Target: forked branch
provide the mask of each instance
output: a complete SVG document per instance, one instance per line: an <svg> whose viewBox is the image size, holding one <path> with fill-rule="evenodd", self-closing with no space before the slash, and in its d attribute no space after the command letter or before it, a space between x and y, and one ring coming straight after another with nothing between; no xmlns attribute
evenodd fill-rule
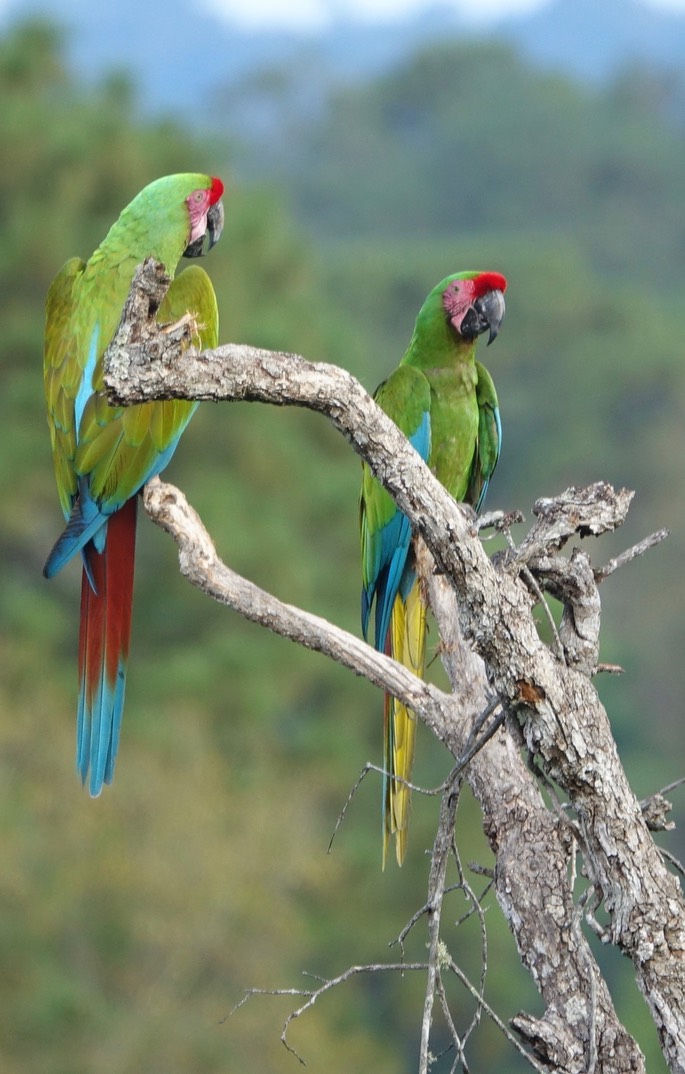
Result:
<svg viewBox="0 0 685 1074"><path fill-rule="evenodd" d="M199 355L189 346L187 325L162 333L153 318L167 282L151 262L138 271L118 334L108 350L106 380L111 400L126 404L157 398L248 400L308 407L324 414L367 462L424 539L454 606L444 617L438 612L444 642L452 622L468 645L447 645L476 655L485 665L472 679L487 685L510 715L510 731L498 733L468 766L468 776L482 800L498 794L505 810L490 840L497 857L498 895L516 935L521 956L543 993L547 1010L543 1019L519 1018L518 1027L544 1065L553 1070L643 1070L642 1055L619 1024L577 928L565 931L575 912L566 882L571 844L578 840L590 883L610 916L606 936L633 960L636 977L654 1018L666 1061L672 1071L685 1071L685 907L679 885L663 861L620 763L608 720L590 678L597 669L599 614L596 586L617 564L595 571L584 549L563 557L565 543L612 530L623 523L632 494L601 483L536 503L537 522L521 546L493 562L486 556L471 516L451 499L403 436L349 372L295 355L227 345ZM463 705L407 678L401 669L353 638L300 611L296 629L287 620L295 611L251 590L241 609L267 625L340 661L406 700L459 757L483 702ZM204 575L210 595L232 604L228 592L234 584L205 542L188 535L178 494L157 482L146 494L147 511L171 531L181 547L183 569L196 583ZM573 960L569 978L555 974L548 947L537 948L533 933L514 927L531 898L532 874L520 849L524 839L558 872L556 885L538 875L538 898L548 900L561 950ZM519 733L542 772L568 798L572 823L544 808L520 772ZM544 589L555 591L567 608L558 632L563 654L553 653L538 635L532 609ZM591 980L590 991L583 988L582 974Z"/></svg>

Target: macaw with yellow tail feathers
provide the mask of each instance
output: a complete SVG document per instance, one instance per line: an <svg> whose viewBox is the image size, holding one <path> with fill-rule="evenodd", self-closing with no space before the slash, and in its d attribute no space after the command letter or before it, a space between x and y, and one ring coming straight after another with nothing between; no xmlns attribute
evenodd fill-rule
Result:
<svg viewBox="0 0 685 1074"><path fill-rule="evenodd" d="M505 278L496 272L462 272L443 279L430 293L419 312L409 347L398 368L376 389L375 400L400 428L452 497L479 510L499 456L501 432L497 395L490 374L475 358L477 337L487 331L491 343L498 332L504 313ZM375 602L375 645L423 678L425 661L426 605L415 570L410 522L364 463L360 510L362 558L362 628L367 637L371 610ZM391 836L396 836L396 859L401 866L406 852L410 796L410 781L414 756L416 716L397 700L386 694L385 713L383 814L384 818L383 864Z"/></svg>
<svg viewBox="0 0 685 1074"><path fill-rule="evenodd" d="M167 465L197 403L178 400L152 402L126 407L110 407L103 389L103 355L117 328L136 268L149 256L162 263L172 278L182 256L197 257L217 242L223 226L222 183L217 177L192 173L166 176L149 184L129 203L87 263L72 257L55 277L47 297L44 358L44 379L53 455L60 501L67 524L48 557L43 572L49 579L79 552L83 562L79 648L79 692L77 726L77 768L93 797L113 778L123 710L132 603L137 495L142 486ZM158 314L159 322L173 322L189 311L196 315L198 346L209 349L218 343L218 314L214 291L205 270L193 265L173 280Z"/></svg>

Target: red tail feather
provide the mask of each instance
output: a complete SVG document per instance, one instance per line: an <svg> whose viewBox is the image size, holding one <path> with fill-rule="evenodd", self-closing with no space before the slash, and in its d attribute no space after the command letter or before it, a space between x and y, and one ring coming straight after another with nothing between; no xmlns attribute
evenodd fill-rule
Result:
<svg viewBox="0 0 685 1074"><path fill-rule="evenodd" d="M94 590L84 569L82 580L79 649L79 674L82 708L85 725L79 732L79 769L84 779L89 766L91 770L90 794L99 794L106 771L114 763L123 701L123 677L128 655L130 634L134 565L137 497L134 496L108 519L105 548L102 554L95 552L91 545L87 554Z"/></svg>

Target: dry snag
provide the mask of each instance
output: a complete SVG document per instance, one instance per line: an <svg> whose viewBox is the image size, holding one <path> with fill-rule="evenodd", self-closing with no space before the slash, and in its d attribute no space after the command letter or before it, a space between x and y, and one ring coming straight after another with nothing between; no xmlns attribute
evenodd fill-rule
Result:
<svg viewBox="0 0 685 1074"><path fill-rule="evenodd" d="M182 572L209 595L300 644L322 652L405 701L452 752L456 765L445 787L423 915L428 918L429 952L419 1071L424 1074L431 1064L430 1037L434 1005L440 1005L453 1039L454 1067L467 1069L462 1038L453 1026L444 990L445 978L461 973L446 947L439 923L450 863L465 884L454 839L454 811L462 779L468 781L481 806L485 831L495 856L494 889L524 964L540 992L545 1010L539 1018L520 1012L511 1024L535 1070L603 1073L645 1070L641 1050L619 1021L610 994L581 928L584 919L632 960L636 979L649 1007L669 1070L685 1073L685 906L679 883L652 839L649 827L665 827L668 804L653 798L643 809L630 788L592 678L605 668L599 663L600 583L611 573L664 538L660 531L600 568L593 565L587 539L615 530L625 519L633 493L600 483L536 501L534 525L521 543L490 559L485 553L475 519L448 496L402 435L349 372L288 354L228 344L200 354L187 347L186 325L163 331L153 322L166 282L158 267L149 261L138 271L119 329L108 351L106 381L111 400L127 404L155 398L246 400L307 407L323 413L371 467L422 536L420 564L440 633L440 650L452 684L451 694L415 679L408 671L333 624L282 602L237 575L220 561L208 534L180 491L156 479L145 489L145 510L177 541ZM549 646L541 639L533 612L547 593L561 601L564 611ZM574 902L573 879L577 854L587 883L580 904ZM471 985L481 1011L496 1020L477 985ZM602 903L608 923L599 927L594 911ZM507 532L507 519L494 521Z"/></svg>

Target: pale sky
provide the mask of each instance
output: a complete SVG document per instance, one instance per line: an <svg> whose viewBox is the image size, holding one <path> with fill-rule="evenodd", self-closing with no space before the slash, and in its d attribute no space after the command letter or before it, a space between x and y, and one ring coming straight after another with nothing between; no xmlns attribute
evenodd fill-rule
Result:
<svg viewBox="0 0 685 1074"><path fill-rule="evenodd" d="M265 27L313 30L321 29L338 16L350 17L374 21L394 20L435 4L434 0L246 0L201 0L202 6L233 20L246 27ZM503 15L528 12L543 6L549 0L437 0L447 6L452 6L473 22L486 23ZM685 0L642 0L646 5L685 13Z"/></svg>

